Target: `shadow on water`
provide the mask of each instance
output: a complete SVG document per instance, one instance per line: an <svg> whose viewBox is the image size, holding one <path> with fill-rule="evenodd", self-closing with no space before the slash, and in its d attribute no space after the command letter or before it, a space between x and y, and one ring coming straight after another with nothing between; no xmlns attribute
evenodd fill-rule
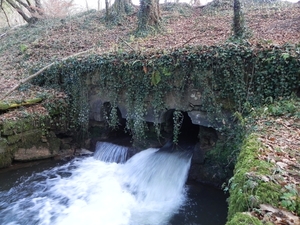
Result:
<svg viewBox="0 0 300 225"><path fill-rule="evenodd" d="M226 199L229 197L222 192L222 191L209 186L205 186L198 183L189 181L186 185L188 198L186 203L180 208L179 212L174 215L170 221L169 225L223 225L226 223L227 215L227 204Z"/></svg>
<svg viewBox="0 0 300 225"><path fill-rule="evenodd" d="M14 164L8 168L2 169L0 171L0 191L3 191L8 190L14 186L19 184L21 183L26 179L36 173L38 173L52 168L58 166L59 166L64 164L68 162L66 160L62 160L44 159L46 160L35 161L31 162L19 163Z"/></svg>

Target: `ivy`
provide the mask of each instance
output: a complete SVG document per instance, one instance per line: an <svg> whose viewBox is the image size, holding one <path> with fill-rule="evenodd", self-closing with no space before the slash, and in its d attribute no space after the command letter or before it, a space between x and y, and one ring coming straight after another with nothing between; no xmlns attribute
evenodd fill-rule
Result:
<svg viewBox="0 0 300 225"><path fill-rule="evenodd" d="M118 126L117 113L118 104L125 104L127 108L127 123L126 127L133 135L135 139L142 139L146 137L145 132L147 125L144 119L147 114L147 110L152 109L155 115L155 124L157 135L160 135L159 117L166 108L166 97L171 93L176 93L176 99L181 100L187 90L191 88L200 90L202 103L198 107L213 118L218 118L219 122L223 121L222 112L226 111L246 113L252 107L262 105L268 97L276 100L290 95L298 90L300 85L300 52L297 46L286 45L279 47L270 46L258 47L247 44L229 43L223 45L215 46L200 46L146 53L136 52L127 53L123 52L98 55L94 55L81 59L70 59L65 62L57 63L33 81L39 84L61 89L70 96L69 115L71 124L70 129L85 130L88 123L88 97L91 87L98 87L100 95L104 95L108 97L111 104L111 110L108 117L110 126L114 128ZM176 108L174 116L174 138L179 127L180 115L176 113L182 109Z"/></svg>
<svg viewBox="0 0 300 225"><path fill-rule="evenodd" d="M180 130L184 117L181 111L175 110L173 113L173 143L178 144L178 138L180 134Z"/></svg>

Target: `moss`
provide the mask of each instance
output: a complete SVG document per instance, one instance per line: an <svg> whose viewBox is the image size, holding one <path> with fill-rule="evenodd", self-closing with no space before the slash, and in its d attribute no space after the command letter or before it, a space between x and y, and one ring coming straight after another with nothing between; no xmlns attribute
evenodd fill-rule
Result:
<svg viewBox="0 0 300 225"><path fill-rule="evenodd" d="M19 107L22 106L28 105L35 104L42 101L42 98L31 98L33 99L28 99L24 101L20 102L1 102L0 100L0 111L3 110L3 111L6 110Z"/></svg>
<svg viewBox="0 0 300 225"><path fill-rule="evenodd" d="M7 142L7 140L3 138L0 137L0 153L2 153L6 152Z"/></svg>
<svg viewBox="0 0 300 225"><path fill-rule="evenodd" d="M61 140L58 138L56 136L54 132L50 132L47 138L48 144L49 142L49 147L48 147L50 152L54 155L58 153L60 149L61 144Z"/></svg>
<svg viewBox="0 0 300 225"><path fill-rule="evenodd" d="M5 135L11 135L34 129L35 125L34 120L33 118L22 118L24 119L12 120L8 120L2 123L2 134Z"/></svg>
<svg viewBox="0 0 300 225"><path fill-rule="evenodd" d="M280 198L280 191L281 187L279 185L272 182L264 182L264 176L271 173L270 169L272 165L266 161L260 160L257 156L258 152L262 147L261 143L257 139L256 135L252 134L245 139L235 169L234 173L234 177L231 179L229 193L230 191L229 206L228 219L232 219L234 215L238 212L243 212L256 207L262 203L267 203L277 207L279 206Z"/></svg>
<svg viewBox="0 0 300 225"><path fill-rule="evenodd" d="M0 168L6 167L10 165L12 161L12 158L11 153L8 148L7 145L7 141L6 139L0 138Z"/></svg>
<svg viewBox="0 0 300 225"><path fill-rule="evenodd" d="M263 223L257 218L245 213L236 213L232 219L225 224L228 225L270 225L273 223Z"/></svg>
<svg viewBox="0 0 300 225"><path fill-rule="evenodd" d="M256 190L256 195L259 196L260 196L260 198L264 204L268 204L272 205L276 207L279 207L280 197L281 196L280 192L281 186L273 183L271 182L265 183L267 182L260 182L258 187Z"/></svg>
<svg viewBox="0 0 300 225"><path fill-rule="evenodd" d="M212 133L212 131L208 129L199 132L199 136L200 142L204 143L208 141L213 147L213 148L205 153L205 161L213 164L217 164L224 167L229 169L232 174L233 167L236 162L238 154L241 148L245 134L243 126L239 125L235 125L233 128L224 130L224 133L221 138L217 136L217 133Z"/></svg>
<svg viewBox="0 0 300 225"><path fill-rule="evenodd" d="M8 152L4 152L6 153L0 153L0 168L2 168L7 167L11 165L12 159L11 154Z"/></svg>
<svg viewBox="0 0 300 225"><path fill-rule="evenodd" d="M10 136L8 136L7 141L8 139L8 144L14 144L18 143L19 147L25 148L29 148L38 143L41 142L42 132L42 130L40 129L35 129L37 130L32 130L28 131L18 134Z"/></svg>

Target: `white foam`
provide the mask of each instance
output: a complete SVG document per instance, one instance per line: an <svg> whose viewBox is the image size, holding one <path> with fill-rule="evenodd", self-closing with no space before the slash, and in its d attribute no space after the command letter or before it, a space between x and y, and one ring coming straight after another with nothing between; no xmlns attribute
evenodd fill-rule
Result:
<svg viewBox="0 0 300 225"><path fill-rule="evenodd" d="M8 208L2 210L0 205L0 224L23 225L37 224L46 225L94 225L161 225L168 224L169 219L178 209L185 199L184 186L191 159L182 158L178 155L167 153L156 153L157 149L148 149L136 155L125 164L109 163L97 160L92 157L77 160L33 176L17 188L8 192L8 199L12 196L18 195L23 197L7 204ZM26 193L31 189L33 193Z"/></svg>

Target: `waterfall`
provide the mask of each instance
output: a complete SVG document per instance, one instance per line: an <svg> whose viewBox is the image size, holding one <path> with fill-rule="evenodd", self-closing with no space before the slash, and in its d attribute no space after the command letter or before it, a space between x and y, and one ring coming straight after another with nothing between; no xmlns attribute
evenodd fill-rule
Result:
<svg viewBox="0 0 300 225"><path fill-rule="evenodd" d="M156 149L147 149L134 156L124 165L123 172L123 179L130 191L136 195L137 199L141 202L148 203L154 201L167 201L179 195L185 183L190 163L190 157L184 155L180 153L175 153L161 152Z"/></svg>
<svg viewBox="0 0 300 225"><path fill-rule="evenodd" d="M127 155L128 147L125 147L117 145L111 143L103 142L97 142L96 145L96 149L94 154L94 158L105 162L112 162L121 163L125 163L127 159Z"/></svg>
<svg viewBox="0 0 300 225"><path fill-rule="evenodd" d="M191 156L185 153L160 151L152 148L142 151L134 156L126 162L126 148L108 143L99 143L94 157L77 158L70 162L39 173L34 174L19 181L9 191L0 191L0 224L15 225L31 225L35 224L50 225L81 225L85 224L90 225L168 225L171 217L177 212L186 199L185 186L188 171L190 166ZM104 152L110 152L109 156L104 156ZM97 160L103 156L105 161ZM125 162L118 164L110 161Z"/></svg>
<svg viewBox="0 0 300 225"><path fill-rule="evenodd" d="M157 149L147 149L133 156L124 166L122 173L122 180L129 192L134 195L139 207L136 211L133 211L133 216L134 220L132 224L149 224L158 225L166 224L170 217L175 213L185 200L184 185L186 181L191 159L191 155L187 155L182 153L175 153L161 152Z"/></svg>

